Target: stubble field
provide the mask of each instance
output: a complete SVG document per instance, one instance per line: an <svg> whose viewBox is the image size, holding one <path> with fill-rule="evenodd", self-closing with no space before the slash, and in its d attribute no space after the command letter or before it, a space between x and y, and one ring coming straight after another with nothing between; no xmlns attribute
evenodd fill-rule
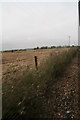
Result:
<svg viewBox="0 0 80 120"><path fill-rule="evenodd" d="M10 77L11 76L13 75L13 78L15 74L13 73L19 72L19 76L21 72L22 75L22 72L28 68L32 70L33 69L35 69L35 63L34 56L36 55L38 59L38 65L39 67L40 63L45 62L45 61L48 57L52 55L52 56L57 55L58 55L62 52L64 51L68 51L69 48L54 48L56 49L51 49L35 50L19 51L18 51L11 53L13 52L3 52L2 55L2 70L3 82L9 81L8 80ZM6 80L6 76L8 76L7 78Z"/></svg>

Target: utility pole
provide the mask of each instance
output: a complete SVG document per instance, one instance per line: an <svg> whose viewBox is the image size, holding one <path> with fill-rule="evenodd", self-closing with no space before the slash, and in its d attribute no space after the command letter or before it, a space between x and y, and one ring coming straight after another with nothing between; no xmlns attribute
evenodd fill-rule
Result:
<svg viewBox="0 0 80 120"><path fill-rule="evenodd" d="M70 40L71 36L69 36L69 48L70 46Z"/></svg>

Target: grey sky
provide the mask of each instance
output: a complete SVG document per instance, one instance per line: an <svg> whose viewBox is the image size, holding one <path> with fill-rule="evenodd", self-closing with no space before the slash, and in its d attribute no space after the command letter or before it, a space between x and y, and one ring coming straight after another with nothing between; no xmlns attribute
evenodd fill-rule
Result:
<svg viewBox="0 0 80 120"><path fill-rule="evenodd" d="M77 2L79 0L0 0L0 2Z"/></svg>
<svg viewBox="0 0 80 120"><path fill-rule="evenodd" d="M70 34L71 38L71 44L77 44L78 42L78 26L77 7L77 3L75 2L59 2L41 3L43 2L37 3L38 2L33 3L21 2L22 3L12 2L14 3L8 2L4 3L2 3L2 35L3 49L7 49L26 48L30 48L40 46L40 47L45 45L49 46L54 45L68 45L68 37Z"/></svg>

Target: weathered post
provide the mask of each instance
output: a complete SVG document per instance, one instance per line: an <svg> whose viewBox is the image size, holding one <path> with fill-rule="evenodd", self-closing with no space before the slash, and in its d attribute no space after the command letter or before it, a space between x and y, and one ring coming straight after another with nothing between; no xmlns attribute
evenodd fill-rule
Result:
<svg viewBox="0 0 80 120"><path fill-rule="evenodd" d="M38 67L37 56L34 56L35 60L35 65L37 71L38 69Z"/></svg>

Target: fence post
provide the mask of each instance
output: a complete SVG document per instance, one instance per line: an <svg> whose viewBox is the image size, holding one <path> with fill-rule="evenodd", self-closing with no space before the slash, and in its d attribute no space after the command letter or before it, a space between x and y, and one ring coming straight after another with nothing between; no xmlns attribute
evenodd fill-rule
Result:
<svg viewBox="0 0 80 120"><path fill-rule="evenodd" d="M35 65L37 71L38 69L38 67L37 56L34 56L35 60Z"/></svg>

